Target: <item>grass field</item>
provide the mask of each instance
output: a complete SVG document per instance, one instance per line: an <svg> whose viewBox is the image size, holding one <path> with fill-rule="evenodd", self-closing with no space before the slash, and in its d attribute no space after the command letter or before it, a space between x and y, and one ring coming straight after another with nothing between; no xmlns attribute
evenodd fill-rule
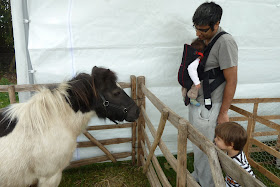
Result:
<svg viewBox="0 0 280 187"><path fill-rule="evenodd" d="M121 161L123 162L111 163L113 162L99 163L90 165L66 170L63 172L63 176L59 187L72 187L76 186L87 187L146 187L150 187L149 183L146 177L142 172L141 168L131 165L131 161Z"/></svg>
<svg viewBox="0 0 280 187"><path fill-rule="evenodd" d="M121 162L117 162L116 164L110 162L108 163L99 163L81 167L77 168L69 169L64 171L61 183L60 182L60 187L73 187L75 186L92 187L90 186L97 187L150 187L149 183L146 177L142 172L142 168L136 167L131 165L131 161L125 161ZM176 172L173 170L164 157L158 157L158 160L167 178L170 182L172 186L176 186ZM188 169L191 173L193 170L193 155L191 152L188 156Z"/></svg>
<svg viewBox="0 0 280 187"><path fill-rule="evenodd" d="M150 187L149 183L146 177L142 172L142 167L132 166L130 161L124 161L122 162L118 162L115 164L110 162L108 163L99 163L81 167L77 168L69 169L64 171L63 174L62 180L59 186L62 187L79 186L88 187L92 186L97 187L109 187L107 186L116 187ZM176 172L173 170L164 157L158 157L158 160L163 170L166 175L168 180L170 181L172 186L176 186ZM193 172L193 154L188 154L188 169Z"/></svg>

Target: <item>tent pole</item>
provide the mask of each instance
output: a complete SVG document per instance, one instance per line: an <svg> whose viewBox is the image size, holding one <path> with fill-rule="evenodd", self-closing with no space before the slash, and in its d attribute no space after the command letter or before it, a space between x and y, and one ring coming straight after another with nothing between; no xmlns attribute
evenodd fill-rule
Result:
<svg viewBox="0 0 280 187"><path fill-rule="evenodd" d="M27 1L25 0L21 1L15 0L11 0L11 8L12 18L13 30L14 40L15 56L16 60L17 78L17 84L34 84L33 74L29 73L32 72L32 68L28 50L28 33L29 25L27 10ZM21 103L22 102L30 98L31 96L31 92L28 92L24 93L19 93L19 97Z"/></svg>

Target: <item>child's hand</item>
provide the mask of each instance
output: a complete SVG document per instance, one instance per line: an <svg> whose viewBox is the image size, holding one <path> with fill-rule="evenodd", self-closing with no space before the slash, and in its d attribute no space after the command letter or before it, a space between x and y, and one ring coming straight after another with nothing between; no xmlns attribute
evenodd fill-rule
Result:
<svg viewBox="0 0 280 187"><path fill-rule="evenodd" d="M194 86L198 89L202 88L201 87L201 85L199 84Z"/></svg>

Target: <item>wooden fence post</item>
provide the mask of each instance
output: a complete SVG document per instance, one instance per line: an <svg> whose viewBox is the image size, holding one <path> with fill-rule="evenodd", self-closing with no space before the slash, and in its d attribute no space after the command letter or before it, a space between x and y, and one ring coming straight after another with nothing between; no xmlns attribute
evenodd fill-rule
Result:
<svg viewBox="0 0 280 187"><path fill-rule="evenodd" d="M136 153L135 149L136 145L136 128L137 124L138 123L134 122L132 124L132 165L135 165L135 161ZM136 102L137 97L136 88L136 76L132 75L130 76L131 84L131 98Z"/></svg>
<svg viewBox="0 0 280 187"><path fill-rule="evenodd" d="M178 130L178 140L177 159L177 171L176 186L179 187L184 187L186 186L187 170L187 137L188 133L187 128L187 124L186 124L184 119L180 119L179 121Z"/></svg>
<svg viewBox="0 0 280 187"><path fill-rule="evenodd" d="M16 103L15 88L15 86L13 85L9 85L8 90L9 97L10 103L11 104Z"/></svg>
<svg viewBox="0 0 280 187"><path fill-rule="evenodd" d="M280 151L280 132L278 135L276 144L275 149L278 151ZM278 168L279 170L280 166L280 158L276 158L276 168Z"/></svg>
<svg viewBox="0 0 280 187"><path fill-rule="evenodd" d="M244 148L244 152L246 156L246 157L250 157L249 152L251 145L252 145L250 141L251 141L251 138L253 138L253 133L255 128L257 112L258 107L258 103L254 103L254 105L253 112L251 116L250 115L248 119L247 134L247 142Z"/></svg>
<svg viewBox="0 0 280 187"><path fill-rule="evenodd" d="M142 125L144 129L145 127L145 121L142 113L141 111L139 117L137 121L138 140L137 147L138 147L137 154L137 165L140 166L141 166L141 154L144 158L144 153L141 146L141 141L145 142L144 140L144 136L142 130ZM137 77L137 95L138 105L140 108L142 105L144 109L145 107L145 96L143 92L142 91L141 85L144 84L145 84L145 78L144 76L141 76Z"/></svg>

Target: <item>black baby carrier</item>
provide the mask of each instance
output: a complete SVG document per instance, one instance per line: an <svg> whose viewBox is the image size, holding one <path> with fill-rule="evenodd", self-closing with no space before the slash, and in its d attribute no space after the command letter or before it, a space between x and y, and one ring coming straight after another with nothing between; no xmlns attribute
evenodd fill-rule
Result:
<svg viewBox="0 0 280 187"><path fill-rule="evenodd" d="M178 71L178 81L181 86L185 88L189 91L190 90L192 85L193 85L193 82L190 77L187 69L190 64L196 59L200 56L202 56L202 58L199 64L197 69L199 78L202 82L203 79L203 81L204 103L206 107L209 111L212 106L211 98L211 94L216 88L222 84L225 80L223 73L223 72L219 67L217 68L211 69L205 72L206 71L204 71L207 59L211 50L211 49L217 40L221 35L225 34L227 33L223 31L219 33L218 33L205 49L203 53L203 55L191 46L187 44L184 45L184 49L182 59L182 61ZM190 100L186 94L185 102L184 100L186 107L190 102ZM214 79L214 81L209 84L209 79Z"/></svg>

